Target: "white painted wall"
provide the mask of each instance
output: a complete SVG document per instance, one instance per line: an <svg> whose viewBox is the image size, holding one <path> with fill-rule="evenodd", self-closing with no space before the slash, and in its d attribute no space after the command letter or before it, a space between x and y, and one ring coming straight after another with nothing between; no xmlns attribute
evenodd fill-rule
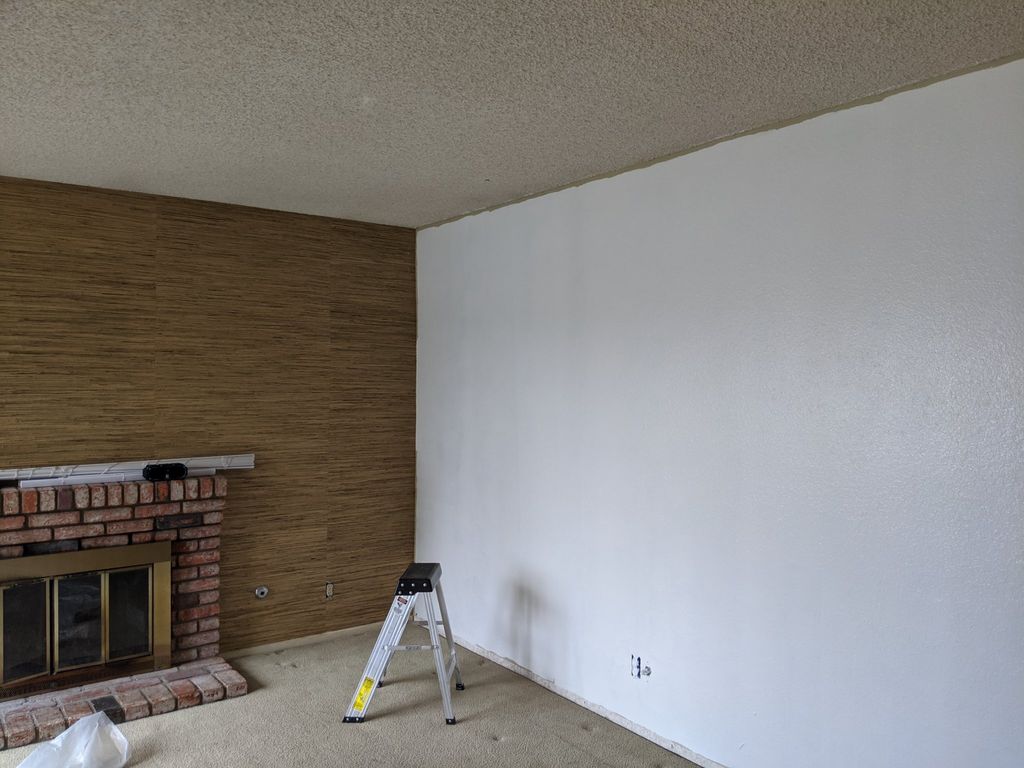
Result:
<svg viewBox="0 0 1024 768"><path fill-rule="evenodd" d="M419 233L418 558L442 561L456 634L698 753L732 767L1021 766L1024 749L1024 60L745 139ZM653 667L652 678L638 683L627 674L633 651Z"/></svg>

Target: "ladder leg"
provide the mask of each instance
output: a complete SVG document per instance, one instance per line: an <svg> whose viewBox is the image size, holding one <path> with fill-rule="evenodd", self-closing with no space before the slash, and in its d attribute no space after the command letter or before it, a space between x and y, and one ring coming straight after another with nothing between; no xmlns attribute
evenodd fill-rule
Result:
<svg viewBox="0 0 1024 768"><path fill-rule="evenodd" d="M344 718L344 722L363 722L367 710L383 671L408 622L419 594L406 597L396 596L385 620L352 700Z"/></svg>
<svg viewBox="0 0 1024 768"><path fill-rule="evenodd" d="M452 707L451 699L450 682L441 647L434 607L429 594L427 594L424 603L435 661L440 688L444 713L447 724L455 724L456 721Z"/></svg>
<svg viewBox="0 0 1024 768"><path fill-rule="evenodd" d="M457 690L464 690L464 685L461 676L461 672L456 653L456 647L448 614L442 588L439 580L435 587L438 603L445 632L449 657L453 659L454 667L454 674Z"/></svg>
<svg viewBox="0 0 1024 768"><path fill-rule="evenodd" d="M382 670L377 683L377 687L382 687L387 674L388 668L394 653L393 649L387 653Z"/></svg>

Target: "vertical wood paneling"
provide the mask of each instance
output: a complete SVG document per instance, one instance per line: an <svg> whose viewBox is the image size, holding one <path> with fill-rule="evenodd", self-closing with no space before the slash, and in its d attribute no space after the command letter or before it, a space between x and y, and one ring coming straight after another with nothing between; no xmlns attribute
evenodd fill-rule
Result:
<svg viewBox="0 0 1024 768"><path fill-rule="evenodd" d="M210 203L0 178L0 466L10 466L252 451L257 454L257 471L232 474L223 544L222 637L225 649L276 641L375 620L381 615L396 576L413 555L416 309L414 235L411 230ZM256 602L251 590L260 583L271 587L270 599ZM336 598L324 600L324 581L336 582Z"/></svg>

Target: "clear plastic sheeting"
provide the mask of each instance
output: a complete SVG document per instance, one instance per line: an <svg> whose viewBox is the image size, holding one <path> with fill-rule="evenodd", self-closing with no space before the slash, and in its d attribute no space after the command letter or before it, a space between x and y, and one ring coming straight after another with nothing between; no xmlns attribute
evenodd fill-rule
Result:
<svg viewBox="0 0 1024 768"><path fill-rule="evenodd" d="M124 768L130 757L130 747L126 738L105 713L99 712L79 720L51 741L41 744L23 761L19 764L18 768Z"/></svg>

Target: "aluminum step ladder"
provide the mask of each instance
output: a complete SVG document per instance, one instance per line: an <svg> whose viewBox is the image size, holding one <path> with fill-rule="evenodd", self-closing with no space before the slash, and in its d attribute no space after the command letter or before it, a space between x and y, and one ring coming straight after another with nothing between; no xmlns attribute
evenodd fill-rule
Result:
<svg viewBox="0 0 1024 768"><path fill-rule="evenodd" d="M343 721L347 723L362 723L376 689L382 685L392 656L396 651L433 650L446 724L456 724L456 719L452 707L450 687L453 673L457 690L464 690L448 614L440 581L441 567L439 563L411 563L399 580L394 599ZM414 613L414 609L421 596L426 620L412 622L427 628L430 634L430 645L399 645L403 633ZM438 625L443 625L448 652L446 660L440 644ZM437 620L431 593L435 593L441 619Z"/></svg>

